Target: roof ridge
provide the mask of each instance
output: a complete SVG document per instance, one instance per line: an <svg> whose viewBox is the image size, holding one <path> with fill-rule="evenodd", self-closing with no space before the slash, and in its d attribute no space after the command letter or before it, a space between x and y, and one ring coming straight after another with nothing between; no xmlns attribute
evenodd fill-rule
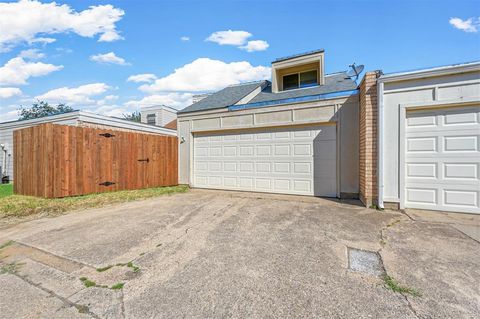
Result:
<svg viewBox="0 0 480 319"><path fill-rule="evenodd" d="M245 82L234 84L229 85L226 87L233 87L247 85L254 84L258 83L258 84L262 83L266 81L269 82L268 80L259 80L257 81L253 81Z"/></svg>

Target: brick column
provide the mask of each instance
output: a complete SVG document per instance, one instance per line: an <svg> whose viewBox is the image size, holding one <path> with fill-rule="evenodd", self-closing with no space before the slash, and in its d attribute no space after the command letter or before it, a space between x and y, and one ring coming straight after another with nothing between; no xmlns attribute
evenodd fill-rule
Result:
<svg viewBox="0 0 480 319"><path fill-rule="evenodd" d="M359 196L361 201L368 207L377 204L378 195L377 182L377 119L378 115L377 98L377 79L380 74L379 70L366 73L360 84L360 88L359 135L360 139L359 146L359 184Z"/></svg>

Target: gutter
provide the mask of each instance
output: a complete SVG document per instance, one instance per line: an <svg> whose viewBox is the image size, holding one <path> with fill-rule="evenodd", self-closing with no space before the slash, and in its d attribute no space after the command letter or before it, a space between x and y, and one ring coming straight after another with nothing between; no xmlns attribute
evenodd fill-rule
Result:
<svg viewBox="0 0 480 319"><path fill-rule="evenodd" d="M228 111L235 111L253 108L258 108L263 107L280 105L304 102L316 101L334 98L341 97L348 97L354 95L359 94L359 89L343 91L313 95L282 99L271 101L266 101L250 103L245 104L241 105L232 105L228 107Z"/></svg>

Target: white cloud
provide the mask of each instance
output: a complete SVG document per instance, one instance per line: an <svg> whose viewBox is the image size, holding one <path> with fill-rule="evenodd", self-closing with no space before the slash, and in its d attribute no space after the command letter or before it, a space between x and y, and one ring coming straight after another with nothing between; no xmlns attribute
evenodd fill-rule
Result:
<svg viewBox="0 0 480 319"><path fill-rule="evenodd" d="M0 85L18 85L27 84L27 79L31 77L36 77L46 75L52 72L62 69L63 68L62 64L57 66L52 64L48 64L40 62L27 62L21 57L17 57L8 61L4 66L0 67Z"/></svg>
<svg viewBox="0 0 480 319"><path fill-rule="evenodd" d="M120 97L116 95L108 95L103 98L97 101L96 104L100 106L104 106L118 99Z"/></svg>
<svg viewBox="0 0 480 319"><path fill-rule="evenodd" d="M268 79L270 76L270 68L263 66L253 66L248 62L244 61L227 63L219 60L215 60L207 58L200 58L177 69L168 76L158 79L152 84L140 86L140 90L151 93L162 92L172 92L179 91L188 92L209 91L221 89L229 85L244 82Z"/></svg>
<svg viewBox="0 0 480 319"><path fill-rule="evenodd" d="M192 93L180 93L175 93L156 94L147 96L142 99L138 100L127 101L124 105L130 108L139 108L151 106L156 105L165 105L179 109L186 107L192 103Z"/></svg>
<svg viewBox="0 0 480 319"><path fill-rule="evenodd" d="M0 114L1 122L5 122L10 121L17 120L19 117L18 105L10 105L3 109L3 105L0 109Z"/></svg>
<svg viewBox="0 0 480 319"><path fill-rule="evenodd" d="M153 81L157 78L154 74L136 74L138 75L133 75L129 77L128 77L127 81L131 82L142 83L140 82L145 82L149 83Z"/></svg>
<svg viewBox="0 0 480 319"><path fill-rule="evenodd" d="M123 118L123 114L124 114L129 112L128 108L117 105L106 105L98 108L92 109L93 112L99 114L103 114L103 115L116 117Z"/></svg>
<svg viewBox="0 0 480 319"><path fill-rule="evenodd" d="M186 36L182 36L180 39L180 40L185 42L190 41L190 37Z"/></svg>
<svg viewBox="0 0 480 319"><path fill-rule="evenodd" d="M130 65L123 58L119 57L113 52L109 52L109 53L94 55L90 56L90 60L95 62L109 64L126 65Z"/></svg>
<svg viewBox="0 0 480 319"><path fill-rule="evenodd" d="M21 57L27 59L35 60L40 59L45 57L45 54L39 51L41 50L37 49L27 49L29 50L24 50L20 52L19 57Z"/></svg>
<svg viewBox="0 0 480 319"><path fill-rule="evenodd" d="M229 45L240 46L245 44L248 38L252 36L252 34L248 32L244 31L236 31L229 30L225 31L218 31L211 34L205 41L210 41L222 45Z"/></svg>
<svg viewBox="0 0 480 319"><path fill-rule="evenodd" d="M259 51L263 51L267 49L269 46L269 45L266 41L262 40L253 40L251 41L247 41L249 42L245 45L240 47L240 48L245 50L249 52Z"/></svg>
<svg viewBox="0 0 480 319"><path fill-rule="evenodd" d="M232 45L236 46L240 49L245 50L249 52L259 51L263 51L267 49L269 45L267 41L261 40L252 40L247 42L248 38L249 38L253 35L246 31L236 31L229 30L225 31L218 31L211 34L206 40L217 43L221 45Z"/></svg>
<svg viewBox="0 0 480 319"><path fill-rule="evenodd" d="M90 105L98 103L91 98L100 95L104 93L111 88L111 87L104 83L92 83L73 88L63 87L52 90L45 93L35 98L47 101L53 104L64 103L71 105Z"/></svg>
<svg viewBox="0 0 480 319"><path fill-rule="evenodd" d="M450 19L449 22L451 25L460 30L471 33L476 33L480 27L480 17L478 18L472 18L474 17L464 20L460 18L455 17Z"/></svg>
<svg viewBox="0 0 480 319"><path fill-rule="evenodd" d="M72 32L84 37L92 37L96 35L100 35L99 41L114 41L122 38L116 29L116 23L124 16L124 11L111 5L105 5L91 6L87 9L79 12L73 10L70 6L65 4L61 5L54 2L48 3L44 3L34 0L24 0L17 2L0 3L0 51L6 51L23 42L31 43L36 42L50 43L56 40L52 38L43 36L59 33L65 33Z"/></svg>
<svg viewBox="0 0 480 319"><path fill-rule="evenodd" d="M4 87L6 88L0 88L0 98L5 98L3 99L9 98L23 94L22 93L22 91L18 88L8 87Z"/></svg>

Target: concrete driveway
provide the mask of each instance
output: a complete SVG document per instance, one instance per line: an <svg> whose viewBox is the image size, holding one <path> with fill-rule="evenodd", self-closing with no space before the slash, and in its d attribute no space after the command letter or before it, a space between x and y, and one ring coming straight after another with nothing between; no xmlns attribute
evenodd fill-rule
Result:
<svg viewBox="0 0 480 319"><path fill-rule="evenodd" d="M468 215L383 212L363 208L355 202L346 203L314 198L193 190L188 193L74 213L54 218L46 218L0 229L0 244L13 240L0 250L1 265L0 284L0 318L97 318L244 317L411 318L478 318L480 314L480 244L477 239L480 223L479 216ZM387 285L384 280L385 273L393 279Z"/></svg>

